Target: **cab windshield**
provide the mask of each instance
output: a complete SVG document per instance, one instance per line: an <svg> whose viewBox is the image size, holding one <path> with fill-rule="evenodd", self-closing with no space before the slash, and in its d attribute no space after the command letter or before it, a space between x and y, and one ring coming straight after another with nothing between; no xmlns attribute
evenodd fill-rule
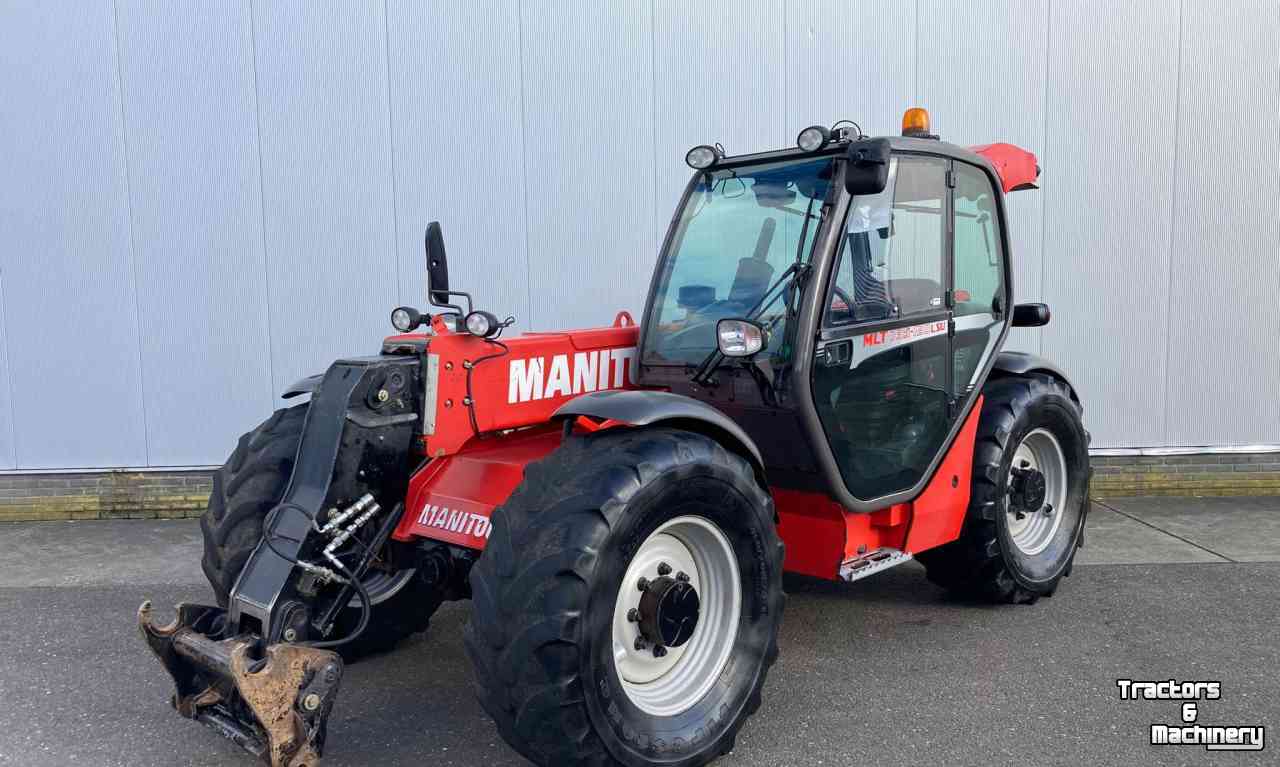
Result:
<svg viewBox="0 0 1280 767"><path fill-rule="evenodd" d="M833 158L808 158L703 173L685 203L654 297L644 345L645 364L700 365L716 348L716 323L722 318L750 318L767 328L769 343L764 353L775 365L790 360L786 326L798 300L794 286L810 260L832 174Z"/></svg>

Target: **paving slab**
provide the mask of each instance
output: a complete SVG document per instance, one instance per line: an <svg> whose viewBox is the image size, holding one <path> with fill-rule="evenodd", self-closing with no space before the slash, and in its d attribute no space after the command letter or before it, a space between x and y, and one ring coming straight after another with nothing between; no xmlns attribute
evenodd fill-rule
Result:
<svg viewBox="0 0 1280 767"><path fill-rule="evenodd" d="M142 583L201 584L205 582L199 564L203 552L198 519L178 520L121 520L0 523L0 587L45 587L102 585Z"/></svg>
<svg viewBox="0 0 1280 767"><path fill-rule="evenodd" d="M1225 558L1095 502L1086 521L1085 546L1077 552L1076 563L1082 565L1107 564L1156 564L1226 562Z"/></svg>
<svg viewBox="0 0 1280 767"><path fill-rule="evenodd" d="M1096 565L1078 568L1053 597L1031 605L985 606L951 600L910 563L852 585L788 577L780 660L768 678L761 710L743 729L734 752L715 767L824 767L865 764L1196 765L1255 767L1274 763L1274 743L1261 753L1207 753L1202 747L1148 746L1150 724L1179 722L1178 704L1165 701L1120 701L1115 679L1221 679L1222 699L1203 702L1201 718L1206 723L1280 726L1280 642L1280 612L1267 609L1280 585L1280 564ZM163 618L175 601L207 598L203 587L140 584L0 591L0 765L20 767L148 767L155 766L252 767L258 763L210 730L178 716L168 704L172 683L138 638L134 611L144 595L154 598ZM442 607L426 633L393 652L348 667L329 732L325 767L453 767L529 765L505 745L471 693L471 669L461 643L468 605L453 602Z"/></svg>
<svg viewBox="0 0 1280 767"><path fill-rule="evenodd" d="M202 584L200 534L197 520L122 520L24 523L0 523L0 550L13 555L0 558L0 586L73 586L143 583ZM1280 497L1254 498L1120 498L1094 504L1086 528L1086 544L1077 557L1078 564L1157 564L1235 561L1280 561Z"/></svg>
<svg viewBox="0 0 1280 767"><path fill-rule="evenodd" d="M1161 498L1155 497L1109 498L1102 503L1108 508L1231 560L1241 562L1280 562L1280 496L1248 497Z"/></svg>

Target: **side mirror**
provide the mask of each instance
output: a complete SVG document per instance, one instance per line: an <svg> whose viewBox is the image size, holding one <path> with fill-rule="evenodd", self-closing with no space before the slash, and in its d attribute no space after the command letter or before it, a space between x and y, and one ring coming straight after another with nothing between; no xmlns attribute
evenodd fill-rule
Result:
<svg viewBox="0 0 1280 767"><path fill-rule="evenodd" d="M1040 327L1048 324L1051 318L1050 308L1045 303L1024 303L1015 305L1012 317L1012 325L1016 327Z"/></svg>
<svg viewBox="0 0 1280 767"><path fill-rule="evenodd" d="M718 351L726 357L737 358L751 357L765 347L766 333L762 326L750 320L727 318L719 320L716 327Z"/></svg>
<svg viewBox="0 0 1280 767"><path fill-rule="evenodd" d="M431 222L426 229L425 244L428 284L431 303L442 306L449 304L449 282L447 261L440 222Z"/></svg>
<svg viewBox="0 0 1280 767"><path fill-rule="evenodd" d="M884 190L887 184L890 160L890 145L886 138L864 139L852 142L848 150L848 164L845 177L845 185L848 192L854 196L878 194Z"/></svg>

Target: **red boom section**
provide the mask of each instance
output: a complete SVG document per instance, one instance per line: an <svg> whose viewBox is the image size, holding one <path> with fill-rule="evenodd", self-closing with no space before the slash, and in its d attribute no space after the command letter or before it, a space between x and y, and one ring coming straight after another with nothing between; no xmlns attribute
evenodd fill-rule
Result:
<svg viewBox="0 0 1280 767"><path fill-rule="evenodd" d="M437 458L457 453L477 435L547 423L554 410L575 396L592 391L635 387L633 381L638 330L628 314L622 313L612 327L545 333L528 333L496 343L464 333L449 332L438 322L436 335L428 338L427 357L428 393L424 407L429 413L423 428L425 454Z"/></svg>
<svg viewBox="0 0 1280 767"><path fill-rule="evenodd" d="M982 402L980 397L926 489L912 502L893 505L872 513L849 513L826 495L775 488L771 491L779 514L779 533L786 545L786 570L827 579L836 579L841 563L878 548L893 548L915 553L958 538L968 504L975 435ZM525 467L556 449L563 438L560 427L548 424L503 435L467 441L461 451L435 459L411 478L405 513L393 537L401 541L427 538L475 549L483 549L489 540L491 511L506 500L522 480Z"/></svg>

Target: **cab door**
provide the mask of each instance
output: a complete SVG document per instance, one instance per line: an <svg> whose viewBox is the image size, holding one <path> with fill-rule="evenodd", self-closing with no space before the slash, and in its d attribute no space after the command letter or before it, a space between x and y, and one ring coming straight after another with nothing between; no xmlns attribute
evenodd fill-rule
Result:
<svg viewBox="0 0 1280 767"><path fill-rule="evenodd" d="M850 495L868 502L911 489L919 485L941 449L955 419L958 389L950 328L951 245L953 240L952 161L945 157L899 153L891 160L889 182L881 194L853 198L831 278L813 368L813 390L818 416Z"/></svg>

